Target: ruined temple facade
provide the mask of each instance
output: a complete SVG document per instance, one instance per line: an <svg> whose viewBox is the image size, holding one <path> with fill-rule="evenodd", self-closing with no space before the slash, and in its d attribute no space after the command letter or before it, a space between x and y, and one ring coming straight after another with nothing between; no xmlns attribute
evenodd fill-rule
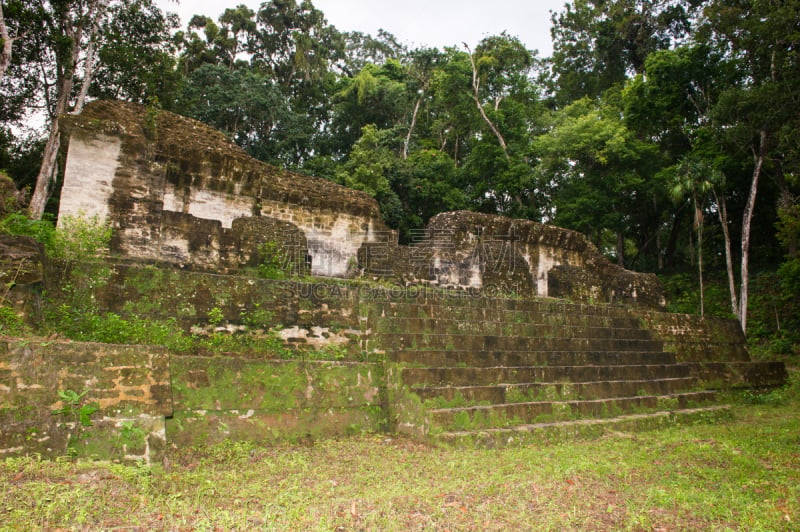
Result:
<svg viewBox="0 0 800 532"><path fill-rule="evenodd" d="M627 271L607 261L583 234L533 222L468 212L438 214L410 246L398 246L397 234L384 224L377 202L368 195L322 179L283 170L251 158L224 135L197 121L128 103L99 101L88 104L81 115L66 117L64 126L69 138L60 216L94 216L110 222L113 228L112 253L124 258L167 263L198 270L232 272L261 262L261 244L274 242L289 266L320 276L381 278L398 283L464 289L599 302L623 302L659 309L663 304L662 289L655 276Z"/></svg>

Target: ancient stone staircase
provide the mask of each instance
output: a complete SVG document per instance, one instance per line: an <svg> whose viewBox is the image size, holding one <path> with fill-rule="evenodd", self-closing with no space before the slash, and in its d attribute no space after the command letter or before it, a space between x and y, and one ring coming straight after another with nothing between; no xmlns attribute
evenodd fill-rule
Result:
<svg viewBox="0 0 800 532"><path fill-rule="evenodd" d="M398 430L454 444L499 446L551 438L598 435L607 430L639 430L669 423L716 419L730 415L730 407L720 403L719 390L741 383L742 367L750 371L748 386L780 384L782 368L748 361L745 349L720 361L679 361L676 353L664 351L664 343L636 311L620 306L579 304L553 300L465 299L448 301L408 300L376 305L372 319L371 345L382 347L396 374L393 407Z"/></svg>

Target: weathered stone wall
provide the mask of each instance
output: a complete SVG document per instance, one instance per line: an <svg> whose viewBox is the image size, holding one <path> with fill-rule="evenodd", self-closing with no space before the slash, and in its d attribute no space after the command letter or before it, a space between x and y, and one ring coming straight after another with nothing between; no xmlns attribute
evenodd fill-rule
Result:
<svg viewBox="0 0 800 532"><path fill-rule="evenodd" d="M168 356L163 348L148 346L119 346L63 342L9 341L0 341L0 451L2 456L36 452L49 457L68 455L71 448L76 455L152 462L160 460L166 448L165 417L172 415L172 400ZM76 416L52 413L66 406L57 392L86 393L75 408L93 403L99 409L90 416L91 426L83 427Z"/></svg>
<svg viewBox="0 0 800 532"><path fill-rule="evenodd" d="M452 338L456 356L479 359L497 353L542 350L555 365L574 348L603 353L627 338L651 346L658 361L666 349L704 386L714 388L737 386L772 386L786 379L783 364L750 364L742 333L735 320L707 319L622 306L567 302L549 298L492 298L478 290L447 290L433 286L372 284L354 280L321 282L275 281L118 262L106 282L93 284L86 296L96 302L98 311L109 310L128 316L175 319L186 328L208 323L210 309L222 309L226 323L233 331L257 309L265 310L263 328L277 327L287 343L318 348L333 345L344 360L314 361L297 351L297 360L272 360L273 352L223 353L213 356L166 354L162 348L55 342L0 342L0 451L5 455L36 452L49 456L65 455L70 439L80 456L156 460L173 446L218 442L224 439L265 441L339 436L363 431L404 430L422 423L421 402L400 381L399 372L411 362L391 355L417 349L423 363L430 354L432 364L439 364ZM59 390L88 391L82 402L96 402L101 409L92 417L94 426L84 428L50 412L63 406L57 395ZM55 305L59 285L67 284L51 276L47 290ZM625 337L621 331L642 328Z"/></svg>
<svg viewBox="0 0 800 532"><path fill-rule="evenodd" d="M331 277L351 277L359 274L398 282L483 290L496 294L538 295L587 301L622 302L657 308L664 304L661 286L654 276L632 273L608 262L582 234L533 222L468 212L443 213L433 218L426 232L411 247L397 246L397 234L384 226L376 201L367 195L324 180L283 171L250 158L223 135L198 122L165 112L154 115L138 106L116 102L93 102L78 116L64 119L70 137L60 215L97 215L112 222L114 230L112 251L125 257L168 262L187 268L229 272L253 263L257 247L268 240L282 243L296 265L308 265L312 274Z"/></svg>
<svg viewBox="0 0 800 532"><path fill-rule="evenodd" d="M511 308L525 304L535 307L558 323L559 316L573 311L574 304L553 299L519 297L506 299L493 297L479 290L448 290L441 287L421 285L405 286L334 280L310 282L260 279L242 276L223 275L138 264L115 263L108 282L95 284L90 295L100 310L113 311L125 317L136 316L163 320L172 318L185 329L208 323L209 313L214 308L221 309L226 323L235 329L257 310L263 310L264 322L258 325L266 329L277 327L286 341L296 346L306 345L312 348L336 346L352 354L382 347L374 344L366 350L372 332L368 317L385 303L426 304L483 309L490 317L494 306L506 304ZM733 361L749 361L745 338L736 320L677 314L613 305L609 307L633 316L665 344L665 349L675 353L680 362ZM59 279L54 271L49 277L48 292L57 303L59 286L70 281Z"/></svg>
<svg viewBox="0 0 800 532"><path fill-rule="evenodd" d="M18 315L20 324L24 322L30 324L36 321L40 311L41 301L41 293L45 278L46 263L43 246L31 238L27 237L0 234L0 304L10 309ZM0 333L9 333L0 326Z"/></svg>
<svg viewBox="0 0 800 532"><path fill-rule="evenodd" d="M111 277L105 282L94 285L91 296L101 310L114 312L124 317L136 316L158 320L174 319L180 327L188 331L194 326L206 326L212 309L219 309L224 317L224 325L234 331L246 324L251 329L276 330L286 342L295 347L307 347L317 349L336 346L351 352L359 352L364 329L359 319L359 287L334 281L310 283L286 280L279 281L240 276L222 275L137 264L118 263L113 266ZM58 298L60 279L53 273L49 287L52 297ZM93 275L90 271L82 275Z"/></svg>
<svg viewBox="0 0 800 532"><path fill-rule="evenodd" d="M114 229L112 252L133 258L163 261L198 268L232 270L249 261L253 243L245 238L237 221L258 218L271 218L283 222L291 239L302 231L313 274L344 278L355 262L358 248L386 230L376 202L366 194L337 185L330 181L281 170L251 158L220 133L198 122L165 112L151 115L149 126L145 108L131 104L99 101L90 103L79 116L65 117L64 126L70 137L59 215L97 215L104 220L110 220Z"/></svg>
<svg viewBox="0 0 800 532"><path fill-rule="evenodd" d="M437 286L480 290L490 295L534 296L564 298L573 300L632 304L652 308L662 308L665 303L661 284L655 275L631 272L609 262L583 234L530 221L464 211L439 214L433 218L421 240L408 248L382 243L368 244L358 256L366 273L402 280L407 283L424 283Z"/></svg>
<svg viewBox="0 0 800 532"><path fill-rule="evenodd" d="M37 453L46 457L66 456L160 463L170 450L183 445L212 444L225 440L280 441L339 436L383 429L386 423L383 370L381 364L325 361L279 361L230 356L214 357L168 355L163 348L72 342L10 341L0 341L0 457ZM89 405L98 408L87 417L91 425L82 425L77 414L56 413L66 405L59 392L82 394L74 409Z"/></svg>
<svg viewBox="0 0 800 532"><path fill-rule="evenodd" d="M745 336L737 320L699 316L695 315L654 312L643 312L642 318L647 328L653 331L665 344L665 350L675 353L680 362L719 362L746 361L750 359Z"/></svg>
<svg viewBox="0 0 800 532"><path fill-rule="evenodd" d="M219 357L180 356L172 358L173 392L176 413L167 422L167 432L170 445L214 444L226 439L258 441L284 441L310 438L314 439L381 430L385 424L382 368L378 364L326 361L282 361Z"/></svg>

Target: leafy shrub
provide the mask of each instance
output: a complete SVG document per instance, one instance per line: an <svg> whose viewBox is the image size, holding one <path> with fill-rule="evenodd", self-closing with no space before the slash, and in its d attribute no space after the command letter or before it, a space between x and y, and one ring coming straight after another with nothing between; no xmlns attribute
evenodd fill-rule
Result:
<svg viewBox="0 0 800 532"><path fill-rule="evenodd" d="M0 334L2 334L14 336L22 334L25 328L22 318L17 313L13 308L4 305L0 305Z"/></svg>
<svg viewBox="0 0 800 532"><path fill-rule="evenodd" d="M51 252L55 248L56 230L51 216L47 214L40 220L34 220L22 213L18 212L14 212L7 215L0 220L0 232L7 234L21 236L27 236L33 238L44 246L46 251Z"/></svg>
<svg viewBox="0 0 800 532"><path fill-rule="evenodd" d="M272 324L274 317L274 312L263 309L257 303L251 312L244 311L241 313L240 318L243 324L252 329L267 329L271 323Z"/></svg>
<svg viewBox="0 0 800 532"><path fill-rule="evenodd" d="M53 257L70 261L83 260L87 258L102 256L108 254L112 230L109 222L102 222L97 215L91 217L66 215L61 217L59 226L56 228L54 242L50 252Z"/></svg>
<svg viewBox="0 0 800 532"><path fill-rule="evenodd" d="M279 280L287 278L287 266L286 261L287 259L285 254L277 242L270 241L262 244L258 247L258 251L261 261L258 267L258 272L260 277L266 279Z"/></svg>
<svg viewBox="0 0 800 532"><path fill-rule="evenodd" d="M223 311L218 307L213 307L208 313L208 321L211 325L216 326L220 325L225 319Z"/></svg>
<svg viewBox="0 0 800 532"><path fill-rule="evenodd" d="M48 256L59 259L64 259L70 261L82 260L107 254L112 232L110 224L106 222L102 222L97 215L91 217L66 215L61 217L60 225L56 227L51 216L46 214L41 220L35 220L20 212L14 212L7 215L0 220L0 232L13 235L32 237L43 245Z"/></svg>
<svg viewBox="0 0 800 532"><path fill-rule="evenodd" d="M130 344L163 345L176 352L189 352L192 348L192 339L177 324L175 318L159 321L133 316L129 318L124 318L113 312L101 312L78 309L67 304L60 304L48 313L47 318L49 325L56 331L73 340L107 343Z"/></svg>

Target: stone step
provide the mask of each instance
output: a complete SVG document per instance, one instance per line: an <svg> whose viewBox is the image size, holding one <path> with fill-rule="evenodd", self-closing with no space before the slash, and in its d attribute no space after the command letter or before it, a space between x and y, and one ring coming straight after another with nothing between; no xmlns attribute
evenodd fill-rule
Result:
<svg viewBox="0 0 800 532"><path fill-rule="evenodd" d="M704 387L712 389L750 388L768 388L781 386L787 382L788 374L784 363L771 361L731 361L729 362L695 362L682 364L688 369L690 375L696 378Z"/></svg>
<svg viewBox="0 0 800 532"><path fill-rule="evenodd" d="M413 334L486 335L508 337L532 337L537 338L548 337L567 338L612 339L616 338L649 340L654 338L651 332L640 327L593 326L581 324L548 324L489 321L477 321L431 318L394 318L379 320L371 329L374 334Z"/></svg>
<svg viewBox="0 0 800 532"><path fill-rule="evenodd" d="M398 316L418 316L412 311L424 312L430 317L440 315L442 311L448 312L459 311L466 309L476 309L480 311L509 311L524 312L530 314L553 315L569 315L573 316L584 315L620 317L630 317L629 308L623 306L603 303L579 303L547 298L532 298L518 299L485 297L480 294L453 293L455 297L405 297L389 298L381 300L373 299L374 305L382 309L386 314L391 313Z"/></svg>
<svg viewBox="0 0 800 532"><path fill-rule="evenodd" d="M372 345L386 350L409 349L495 351L642 351L659 352L663 351L663 341L653 339L605 338L534 337L513 337L490 335L462 334L408 334L378 333L372 335L369 341Z"/></svg>
<svg viewBox="0 0 800 532"><path fill-rule="evenodd" d="M401 374L403 383L408 386L477 386L499 384L512 384L546 382L582 382L620 380L643 380L690 377L690 367L678 364L644 364L638 365L595 366L527 366L509 367L505 366L487 367L471 367L403 368Z"/></svg>
<svg viewBox="0 0 800 532"><path fill-rule="evenodd" d="M664 379L617 381L601 381L570 383L538 383L504 384L481 386L414 387L410 390L415 393L424 401L435 403L481 403L500 404L549 400L584 400L653 395L667 395L696 388L697 381L694 377Z"/></svg>
<svg viewBox="0 0 800 532"><path fill-rule="evenodd" d="M378 327L389 327L389 331L403 330L479 326L477 325L494 326L514 325L519 326L559 327L566 326L573 327L643 329L641 320L628 316L611 316L548 314L534 314L521 311L508 311L467 308L443 308L429 314L416 308L416 315L404 316L391 311L379 310L369 314L368 319Z"/></svg>
<svg viewBox="0 0 800 532"><path fill-rule="evenodd" d="M473 351L443 350L401 350L388 352L388 359L393 362L409 364L423 364L427 367L484 367L507 366L570 366L593 365L623 365L674 364L676 360L674 353L665 352L609 351Z"/></svg>
<svg viewBox="0 0 800 532"><path fill-rule="evenodd" d="M314 408L266 410L262 409L220 410L200 410L196 409L176 410L171 417L166 419L166 436L170 444L178 446L212 445L221 443L227 440L266 443L342 437L359 433L363 431L374 432L380 431L384 418L381 406L357 408Z"/></svg>
<svg viewBox="0 0 800 532"><path fill-rule="evenodd" d="M712 401L716 398L716 391L700 391L661 395L653 395L583 400L559 401L542 401L484 405L465 407L434 409L428 410L428 420L431 426L448 430L472 430L488 428L500 428L535 423L573 420L583 418L605 418L644 410L651 411L681 409Z"/></svg>
<svg viewBox="0 0 800 532"><path fill-rule="evenodd" d="M368 316L371 321L389 319L393 320L432 319L445 319L470 322L527 323L547 325L577 325L597 327L641 327L642 323L640 319L623 311L605 312L605 307L581 307L571 311L554 313L548 311L452 305L405 305L386 304L370 308Z"/></svg>
<svg viewBox="0 0 800 532"><path fill-rule="evenodd" d="M476 431L451 431L440 433L434 437L437 442L450 446L465 448L498 448L527 445L531 444L597 438L609 433L625 433L661 429L679 424L711 423L731 420L733 416L733 410L728 404L715 406L633 414L600 419L588 419L519 425L505 428L493 428Z"/></svg>

